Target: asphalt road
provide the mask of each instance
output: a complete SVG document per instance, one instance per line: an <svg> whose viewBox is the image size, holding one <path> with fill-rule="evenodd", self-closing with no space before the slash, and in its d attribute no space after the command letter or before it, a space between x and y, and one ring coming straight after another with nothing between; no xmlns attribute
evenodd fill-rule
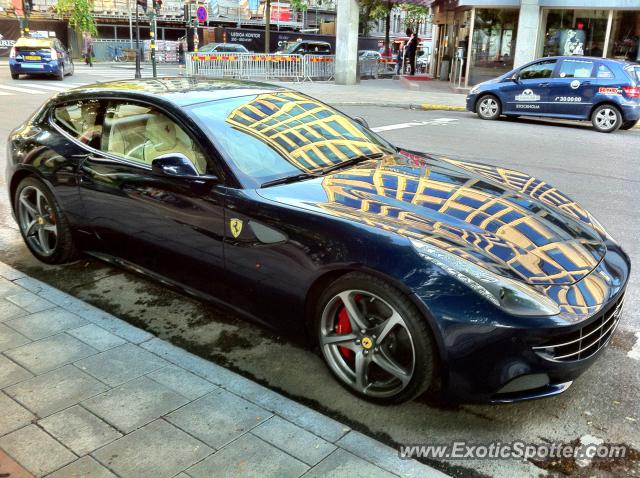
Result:
<svg viewBox="0 0 640 478"><path fill-rule="evenodd" d="M640 331L640 281L635 273L628 290L625 314L614 340L602 358L561 397L504 406L445 406L430 404L425 398L397 407L379 407L353 398L331 378L318 355L273 332L237 319L230 313L192 299L141 278L89 258L64 267L47 267L34 260L28 253L9 214L3 177L0 181L0 259L200 355L227 366L303 402L342 419L361 430L393 444L438 444L459 441L478 443L521 441L533 443L599 440L630 445L636 450L629 458L611 463L596 460L582 464L571 459L536 463L511 460L477 460L439 461L429 463L456 476L532 476L569 472L577 476L640 476ZM636 271L640 263L640 129L607 135L595 133L588 126L535 120L487 122L465 113L431 112L379 107L342 107L348 114L363 116L388 139L404 147L515 168L540 177L557 186L591 210L631 254ZM4 141L9 131L55 91L44 89L108 78L109 70L80 71L63 82L40 80L12 82L5 67L0 67L0 140ZM41 93L13 92L5 86L39 84ZM5 170L4 146L0 150L0 172ZM118 70L112 78L130 76L132 71Z"/></svg>

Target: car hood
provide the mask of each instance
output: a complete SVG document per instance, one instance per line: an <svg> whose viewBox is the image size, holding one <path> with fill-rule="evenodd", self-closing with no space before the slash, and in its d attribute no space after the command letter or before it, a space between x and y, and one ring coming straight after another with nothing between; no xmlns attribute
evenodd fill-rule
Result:
<svg viewBox="0 0 640 478"><path fill-rule="evenodd" d="M376 228L429 243L497 273L534 285L567 285L579 281L596 267L606 252L604 241L607 234L586 210L550 185L526 174L508 169L406 151L377 160L368 161L317 179L264 188L257 191L263 198Z"/></svg>

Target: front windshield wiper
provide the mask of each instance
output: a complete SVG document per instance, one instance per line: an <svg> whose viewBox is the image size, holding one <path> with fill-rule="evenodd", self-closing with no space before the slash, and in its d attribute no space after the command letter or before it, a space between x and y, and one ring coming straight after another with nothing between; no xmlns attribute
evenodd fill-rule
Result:
<svg viewBox="0 0 640 478"><path fill-rule="evenodd" d="M364 155L358 156L325 168L320 171L320 174L324 175L334 171L352 166L357 164L363 162L370 160L379 159L383 157L385 153L374 153L376 154Z"/></svg>
<svg viewBox="0 0 640 478"><path fill-rule="evenodd" d="M315 173L302 173L297 175L289 176L272 180L262 183L260 187L263 188L275 185L282 184L297 182L303 180L319 177L322 175Z"/></svg>

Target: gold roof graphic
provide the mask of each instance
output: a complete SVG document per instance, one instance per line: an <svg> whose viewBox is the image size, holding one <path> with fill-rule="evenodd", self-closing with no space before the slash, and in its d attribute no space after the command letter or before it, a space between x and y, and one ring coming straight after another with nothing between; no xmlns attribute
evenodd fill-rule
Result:
<svg viewBox="0 0 640 478"><path fill-rule="evenodd" d="M379 153L381 149L358 128L353 122L321 103L299 94L291 92L279 92L275 93L262 94L232 111L226 121L238 129L256 137L276 150L301 171L309 172L337 164L354 157Z"/></svg>
<svg viewBox="0 0 640 478"><path fill-rule="evenodd" d="M376 169L352 169L348 172L326 177L322 183L328 199L321 207L337 215L424 241L482 266L508 267L530 283L542 285L567 313L591 313L605 300L608 287L605 276L596 273L588 275L599 263L600 255L595 246L585 239L577 239L550 220L548 212L509 190L505 191L477 178L468 178L445 170L428 168L418 177L414 168L382 165ZM561 194L546 194L541 200L554 201L553 205L578 217L589 217L577 215L584 210L567 198L565 203L560 201ZM549 186L542 182L535 191L542 191ZM413 206L428 208L417 211Z"/></svg>

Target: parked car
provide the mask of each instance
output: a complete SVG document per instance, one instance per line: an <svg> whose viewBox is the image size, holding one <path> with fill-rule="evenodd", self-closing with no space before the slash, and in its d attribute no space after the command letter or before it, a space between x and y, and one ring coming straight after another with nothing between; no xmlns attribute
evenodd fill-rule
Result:
<svg viewBox="0 0 640 478"><path fill-rule="evenodd" d="M382 56L378 51L372 50L361 50L359 51L358 52L358 56L359 60L379 60L383 57Z"/></svg>
<svg viewBox="0 0 640 478"><path fill-rule="evenodd" d="M236 43L210 43L205 45L197 50L201 53L209 53L213 52L224 53L251 53L244 45Z"/></svg>
<svg viewBox="0 0 640 478"><path fill-rule="evenodd" d="M368 128L362 119L352 119L329 106L296 91L262 83L194 78L186 81L128 80L83 86L57 94L8 136L6 185L22 236L31 253L46 264L62 264L76 259L80 251L176 287L201 299L211 300L278 331L306 336L318 347L328 367L338 381L357 396L377 402L400 403L428 391L456 401L508 402L560 394L603 353L620 320L630 269L629 257L589 212L548 183L511 169L398 149Z"/></svg>
<svg viewBox="0 0 640 478"><path fill-rule="evenodd" d="M287 47L278 51L277 53L286 54L295 54L304 55L308 54L315 55L328 55L332 54L332 48L330 43L321 41L307 40L301 40L289 44Z"/></svg>
<svg viewBox="0 0 640 478"><path fill-rule="evenodd" d="M467 97L467 110L477 113L480 118L490 120L498 119L502 114L508 117L535 116L591 121L595 130L608 133L621 129L626 130L635 126L640 118L640 64L620 60L586 57L569 56L565 57L548 57L536 60L494 79L475 86Z"/></svg>
<svg viewBox="0 0 640 478"><path fill-rule="evenodd" d="M57 38L44 38L20 37L16 42L10 51L9 58L9 65L12 79L18 80L21 74L34 75L53 75L59 80L64 80L65 75L72 75L74 71L74 66L72 56Z"/></svg>

